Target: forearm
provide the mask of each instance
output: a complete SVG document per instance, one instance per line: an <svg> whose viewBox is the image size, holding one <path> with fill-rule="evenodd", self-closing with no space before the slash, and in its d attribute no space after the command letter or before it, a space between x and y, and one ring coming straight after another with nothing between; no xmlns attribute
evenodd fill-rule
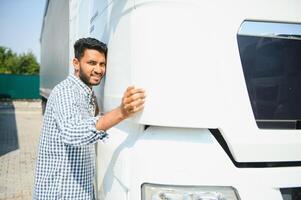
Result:
<svg viewBox="0 0 301 200"><path fill-rule="evenodd" d="M101 139L105 138L107 134L106 133L101 131L97 131L95 125L97 122L98 117L94 117L83 119L79 116L79 118L74 117L67 120L61 117L59 118L55 118L56 123L60 131L60 136L63 142L68 145L74 146L78 146L90 144L94 143Z"/></svg>
<svg viewBox="0 0 301 200"><path fill-rule="evenodd" d="M119 107L118 107L113 110L105 114L98 120L96 124L96 128L97 130L101 130L105 131L109 129L119 123L126 118L122 112L121 108Z"/></svg>

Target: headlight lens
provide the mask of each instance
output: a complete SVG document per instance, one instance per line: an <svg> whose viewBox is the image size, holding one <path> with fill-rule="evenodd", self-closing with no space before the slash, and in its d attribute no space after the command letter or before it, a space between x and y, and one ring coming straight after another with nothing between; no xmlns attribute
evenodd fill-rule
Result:
<svg viewBox="0 0 301 200"><path fill-rule="evenodd" d="M146 184L142 184L142 200L240 200L236 191L233 187L221 186L172 186L166 185Z"/></svg>

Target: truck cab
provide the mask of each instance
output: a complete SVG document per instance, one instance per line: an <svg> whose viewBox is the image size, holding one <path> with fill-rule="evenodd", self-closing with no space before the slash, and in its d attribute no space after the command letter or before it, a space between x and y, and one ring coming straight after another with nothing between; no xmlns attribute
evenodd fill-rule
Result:
<svg viewBox="0 0 301 200"><path fill-rule="evenodd" d="M84 0L54 1L48 0L41 37L42 50L41 71L57 64L52 62L58 55L46 48L56 37L62 41L60 50L66 55L58 63L62 68L57 70L63 77L72 72L73 44L79 37L94 37L108 44L106 77L100 85L94 88L99 104L104 112L111 110L120 104L123 93L127 86L132 85L144 88L147 94L145 109L136 116L121 123L108 131L110 137L107 141L97 143L97 177L96 184L97 198L103 200L268 200L301 200L301 133L300 129L301 109L301 61L300 53L301 49L301 2L297 0L285 1L234 0L230 1L170 0ZM40 76L53 84L41 81L41 90L51 91L55 81L46 74ZM59 30L64 33L51 38L49 33L59 23L66 23ZM51 20L62 14L61 22L54 25ZM61 4L60 8L67 12L58 12L57 4Z"/></svg>

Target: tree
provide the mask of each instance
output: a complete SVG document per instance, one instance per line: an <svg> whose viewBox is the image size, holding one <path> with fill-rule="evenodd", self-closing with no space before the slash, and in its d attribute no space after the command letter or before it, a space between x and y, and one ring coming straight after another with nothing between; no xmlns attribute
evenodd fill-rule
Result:
<svg viewBox="0 0 301 200"><path fill-rule="evenodd" d="M11 74L28 74L30 75L39 73L39 65L36 59L36 58L32 52L24 53L20 55L18 55L8 48L0 46L0 73Z"/></svg>
<svg viewBox="0 0 301 200"><path fill-rule="evenodd" d="M18 65L18 58L16 54L14 53L9 49L4 47L0 47L0 72L3 73L10 73L12 70L12 68Z"/></svg>
<svg viewBox="0 0 301 200"><path fill-rule="evenodd" d="M19 56L18 66L17 70L18 69L17 73L22 74L38 74L39 72L39 66L38 62L37 62L35 57L32 52L28 52L27 54L23 54Z"/></svg>

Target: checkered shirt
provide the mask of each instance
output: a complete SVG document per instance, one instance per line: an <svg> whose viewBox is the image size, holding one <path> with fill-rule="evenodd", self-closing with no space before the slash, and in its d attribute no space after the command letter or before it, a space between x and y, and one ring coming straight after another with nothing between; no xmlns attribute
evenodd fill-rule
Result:
<svg viewBox="0 0 301 200"><path fill-rule="evenodd" d="M92 90L78 78L71 74L67 79L58 84L52 91L47 103L40 140L38 153L33 200L90 200L94 199L95 158L95 143L100 140L107 138L107 134L103 131L98 131L95 126L99 116L95 117L95 99Z"/></svg>

